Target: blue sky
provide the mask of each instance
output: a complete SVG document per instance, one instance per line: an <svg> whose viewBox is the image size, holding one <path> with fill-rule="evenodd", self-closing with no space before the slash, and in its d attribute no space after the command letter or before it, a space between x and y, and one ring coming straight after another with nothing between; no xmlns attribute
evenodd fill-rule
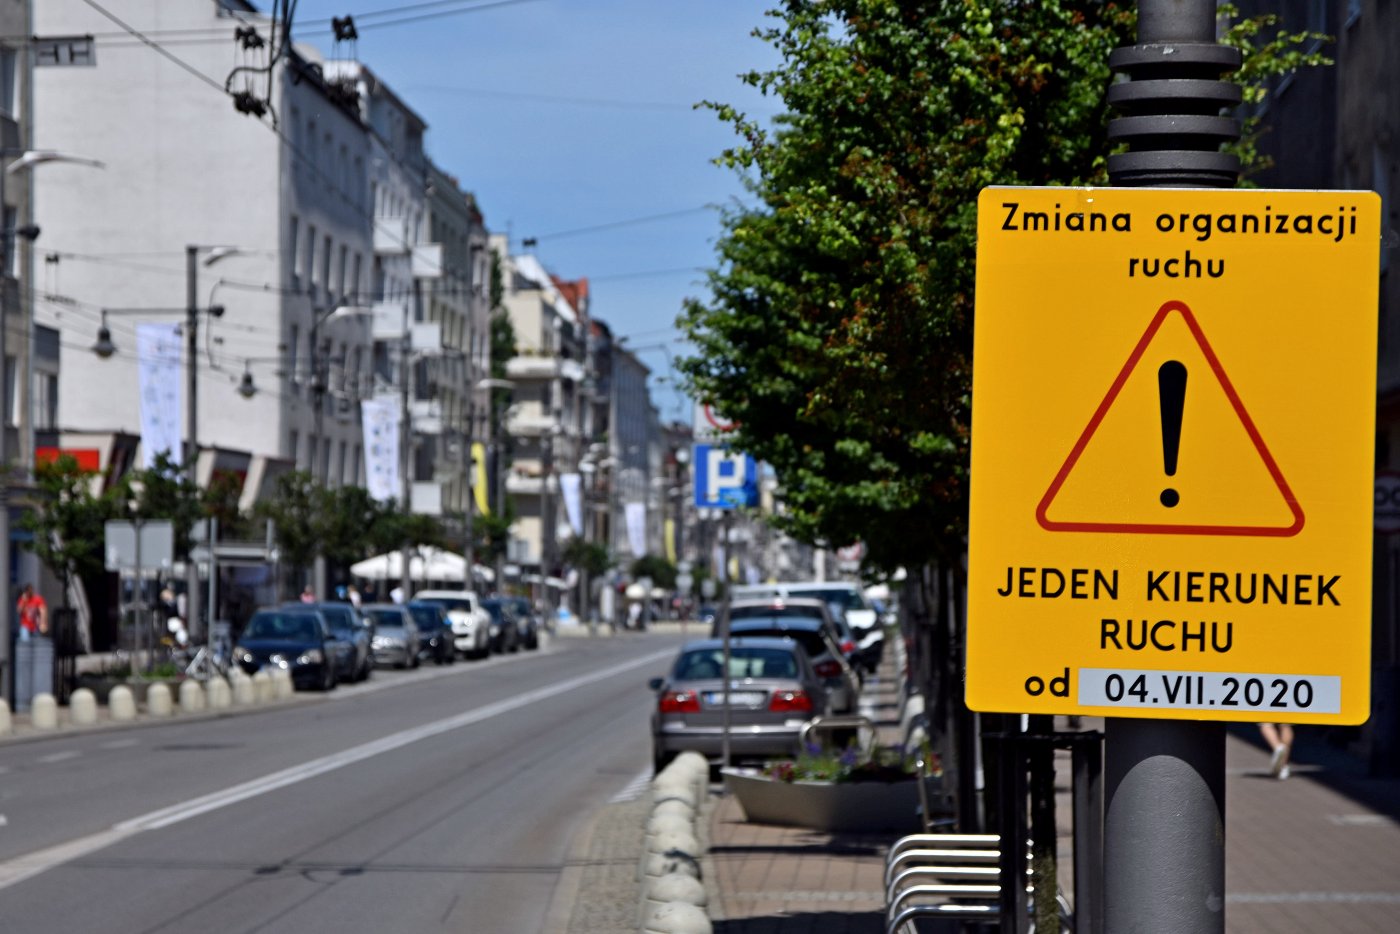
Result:
<svg viewBox="0 0 1400 934"><path fill-rule="evenodd" d="M739 82L738 73L775 64L775 51L749 34L767 21L764 0L516 0L473 12L460 12L490 0L426 3L418 0L300 0L296 7L296 38L331 52L330 17L354 15L359 33L356 54L428 122L428 154L477 196L491 230L510 234L517 249L522 238L538 237L535 253L552 273L568 278L590 278L594 313L635 346L656 377L667 377L670 358L683 349L673 324L684 298L704 296L701 268L712 266L719 221L714 207L744 196L738 177L710 161L737 140L730 128L694 103L709 99L733 104L756 116L770 117L778 108ZM666 380L653 380L653 396L664 420L690 421L690 405ZM415 22L388 24L405 17L425 17Z"/></svg>

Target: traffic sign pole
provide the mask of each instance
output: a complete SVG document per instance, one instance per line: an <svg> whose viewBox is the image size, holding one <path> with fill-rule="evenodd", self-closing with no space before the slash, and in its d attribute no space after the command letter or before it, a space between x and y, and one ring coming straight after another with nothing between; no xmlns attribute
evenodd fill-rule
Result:
<svg viewBox="0 0 1400 934"><path fill-rule="evenodd" d="M1225 927L1225 723L1167 719L1105 719L1104 916L1106 931L1175 931L1184 934L1223 934ZM1216 141L1203 145L1181 133L1166 152L1128 152L1109 164L1113 183L1169 187L1188 185L1235 186L1238 166L1229 166ZM1166 69L1167 43L1199 48L1207 59L1224 50L1215 43L1215 4L1210 0L1140 0L1137 47L1116 51L1113 56L1156 58L1158 69ZM1174 76L1216 78L1226 69L1186 65ZM1135 163L1147 162L1156 174L1127 178ZM1188 101L1177 101L1182 108L1164 107L1149 113L1197 112ZM1202 170L1219 172L1219 181L1201 177ZM1227 57L1229 71L1238 66L1238 52L1232 63ZM1174 118L1158 117L1163 124Z"/></svg>

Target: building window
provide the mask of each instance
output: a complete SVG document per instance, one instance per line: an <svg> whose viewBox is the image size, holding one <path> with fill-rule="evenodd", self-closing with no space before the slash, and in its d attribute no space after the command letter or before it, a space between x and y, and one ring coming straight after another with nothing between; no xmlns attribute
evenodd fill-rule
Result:
<svg viewBox="0 0 1400 934"><path fill-rule="evenodd" d="M16 93L17 59L17 51L5 46L0 46L0 113L17 118L18 112Z"/></svg>
<svg viewBox="0 0 1400 934"><path fill-rule="evenodd" d="M332 239L330 234L326 234L323 239L323 248L321 256L321 283L329 294L332 282L331 277Z"/></svg>
<svg viewBox="0 0 1400 934"><path fill-rule="evenodd" d="M343 299L347 292L347 276L349 271L347 262L348 256L348 246L343 244L339 251L338 282L338 293Z"/></svg>
<svg viewBox="0 0 1400 934"><path fill-rule="evenodd" d="M289 456L294 465L300 467L299 452L299 442L300 440L299 433L296 429L292 429L289 434Z"/></svg>
<svg viewBox="0 0 1400 934"><path fill-rule="evenodd" d="M293 323L290 327L289 340L287 347L288 358L285 370L294 388L299 387L300 377L300 363L299 359L300 343L299 326Z"/></svg>
<svg viewBox="0 0 1400 934"><path fill-rule="evenodd" d="M315 225L309 224L307 228L307 238L304 253L304 266L303 270L307 285L307 293L314 297L316 289L315 270L315 256L317 233Z"/></svg>
<svg viewBox="0 0 1400 934"><path fill-rule="evenodd" d="M361 256L357 251L353 258L352 274L350 287L352 291L351 296L351 303L358 305L363 304L362 294L361 273Z"/></svg>
<svg viewBox="0 0 1400 934"><path fill-rule="evenodd" d="M293 289L300 290L299 245L299 218L293 214L290 218L289 233L289 243L287 255L290 259L291 284Z"/></svg>
<svg viewBox="0 0 1400 934"><path fill-rule="evenodd" d="M48 67L77 66L90 67L95 65L95 54L92 36L64 36L56 37L35 38L32 45L35 67Z"/></svg>
<svg viewBox="0 0 1400 934"><path fill-rule="evenodd" d="M57 374L47 373L40 373L37 377L35 388L36 423L35 428L40 431L55 431L58 424L58 396L59 382Z"/></svg>

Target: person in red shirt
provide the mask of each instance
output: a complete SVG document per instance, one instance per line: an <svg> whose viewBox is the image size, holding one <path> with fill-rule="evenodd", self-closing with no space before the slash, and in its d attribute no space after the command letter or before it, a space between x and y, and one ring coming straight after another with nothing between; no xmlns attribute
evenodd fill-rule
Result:
<svg viewBox="0 0 1400 934"><path fill-rule="evenodd" d="M35 593L32 584L26 584L21 592L16 608L20 623L20 639L26 640L38 635L46 635L48 631L48 610L46 602L43 597Z"/></svg>

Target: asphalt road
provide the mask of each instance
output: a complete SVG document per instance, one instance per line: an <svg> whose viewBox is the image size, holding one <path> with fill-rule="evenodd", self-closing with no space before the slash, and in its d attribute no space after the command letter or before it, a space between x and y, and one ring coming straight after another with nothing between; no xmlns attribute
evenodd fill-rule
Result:
<svg viewBox="0 0 1400 934"><path fill-rule="evenodd" d="M409 673L382 671L370 682L275 710L0 745L0 928L7 932L256 932L443 931L514 934L543 931L574 833L593 813L650 769L646 680L662 672L680 639L661 635L632 635L609 639L562 638L542 650Z"/></svg>

